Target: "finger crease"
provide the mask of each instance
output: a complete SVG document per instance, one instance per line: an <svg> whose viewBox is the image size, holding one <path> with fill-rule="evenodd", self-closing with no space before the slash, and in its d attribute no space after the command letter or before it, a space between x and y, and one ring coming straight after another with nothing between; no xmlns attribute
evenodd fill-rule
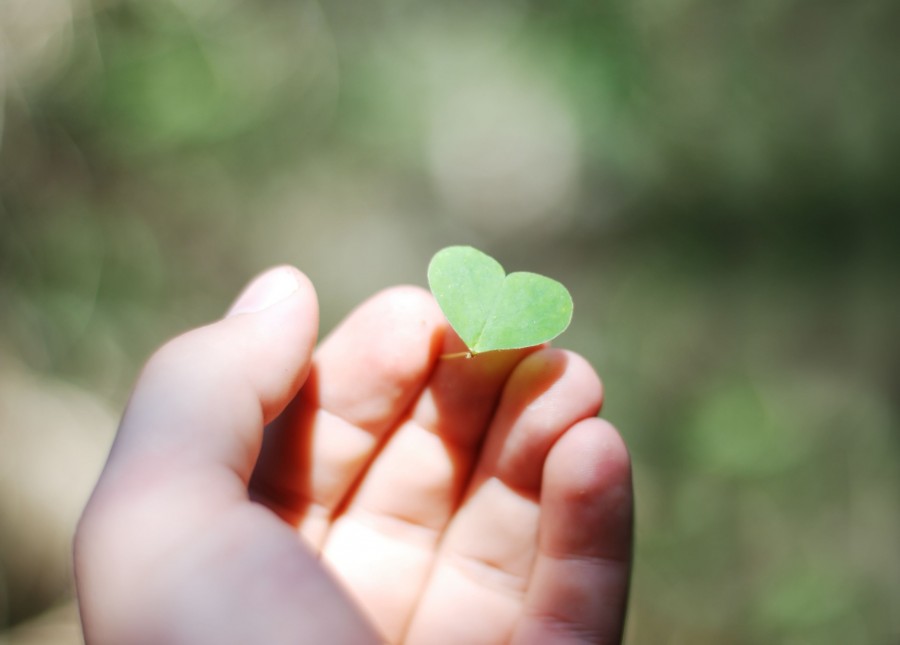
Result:
<svg viewBox="0 0 900 645"><path fill-rule="evenodd" d="M575 621L569 618L560 616L556 614L547 612L535 612L530 614L533 619L546 626L548 630L566 637L571 637L581 642L597 645L602 645L613 642L602 632L596 629Z"/></svg>
<svg viewBox="0 0 900 645"><path fill-rule="evenodd" d="M469 556L455 551L447 554L450 565L466 577L485 588L501 592L508 596L518 600L524 597L527 586L527 581L526 577L515 574L494 563L474 556Z"/></svg>
<svg viewBox="0 0 900 645"><path fill-rule="evenodd" d="M401 515L385 512L375 512L361 508L354 508L351 513L347 514L344 518L353 520L376 531L389 538L432 548L438 541L442 531L413 521Z"/></svg>
<svg viewBox="0 0 900 645"><path fill-rule="evenodd" d="M618 567L630 565L630 558L627 556L622 556L598 554L555 553L542 549L541 555L555 561L566 563L583 564L592 567Z"/></svg>
<svg viewBox="0 0 900 645"><path fill-rule="evenodd" d="M323 517L329 517L330 509L326 506L312 499L306 495L290 488L261 483L253 482L251 488L251 497L256 501L272 509L278 515L294 526L298 525L303 517L314 514L320 510Z"/></svg>

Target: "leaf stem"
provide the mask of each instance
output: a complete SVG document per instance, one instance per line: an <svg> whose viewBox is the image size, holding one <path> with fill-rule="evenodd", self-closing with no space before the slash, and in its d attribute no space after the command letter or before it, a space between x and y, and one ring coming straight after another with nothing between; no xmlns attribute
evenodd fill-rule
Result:
<svg viewBox="0 0 900 645"><path fill-rule="evenodd" d="M451 353L441 355L440 359L444 360L445 359L451 359L464 357L468 359L472 358L473 354L469 351L463 351L459 352Z"/></svg>

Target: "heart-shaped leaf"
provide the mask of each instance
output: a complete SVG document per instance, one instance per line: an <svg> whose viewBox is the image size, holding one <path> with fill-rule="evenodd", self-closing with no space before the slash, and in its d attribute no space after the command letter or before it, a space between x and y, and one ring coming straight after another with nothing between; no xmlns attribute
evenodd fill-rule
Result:
<svg viewBox="0 0 900 645"><path fill-rule="evenodd" d="M571 321L573 306L570 294L562 284L544 276L527 272L517 272L506 275L502 266L494 259L473 247L465 246L451 246L443 249L434 255L428 267L428 279L431 290L449 323L469 349L472 355L488 351L528 347L549 341L563 332Z"/></svg>

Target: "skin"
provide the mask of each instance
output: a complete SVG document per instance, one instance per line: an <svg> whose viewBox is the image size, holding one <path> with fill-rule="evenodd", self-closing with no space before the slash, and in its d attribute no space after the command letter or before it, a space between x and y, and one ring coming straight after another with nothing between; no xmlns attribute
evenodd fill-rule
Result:
<svg viewBox="0 0 900 645"><path fill-rule="evenodd" d="M411 286L384 290L359 306L317 349L318 307L312 283L296 269L279 266L253 280L224 319L174 338L154 354L139 376L106 466L80 522L75 541L76 582L86 641L91 644L164 643L616 643L621 641L631 559L632 493L629 457L617 430L596 416L602 404L602 384L589 364L577 354L547 347L482 354L470 359L440 357L464 349L428 292Z"/></svg>

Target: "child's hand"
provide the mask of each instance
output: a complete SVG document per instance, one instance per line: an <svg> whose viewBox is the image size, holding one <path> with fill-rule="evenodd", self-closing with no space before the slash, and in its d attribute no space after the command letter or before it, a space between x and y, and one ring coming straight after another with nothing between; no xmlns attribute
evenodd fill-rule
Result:
<svg viewBox="0 0 900 645"><path fill-rule="evenodd" d="M362 304L312 355L317 333L317 301L310 282L294 269L281 266L252 282L225 319L175 338L150 359L137 384L106 467L82 519L76 540L76 577L88 643L361 643L365 642L490 643L616 642L621 633L630 569L632 501L628 453L615 429L595 417L603 395L592 367L575 354L549 348L489 353L472 358L440 359L441 354L462 350L429 293L414 287L391 288Z"/></svg>

